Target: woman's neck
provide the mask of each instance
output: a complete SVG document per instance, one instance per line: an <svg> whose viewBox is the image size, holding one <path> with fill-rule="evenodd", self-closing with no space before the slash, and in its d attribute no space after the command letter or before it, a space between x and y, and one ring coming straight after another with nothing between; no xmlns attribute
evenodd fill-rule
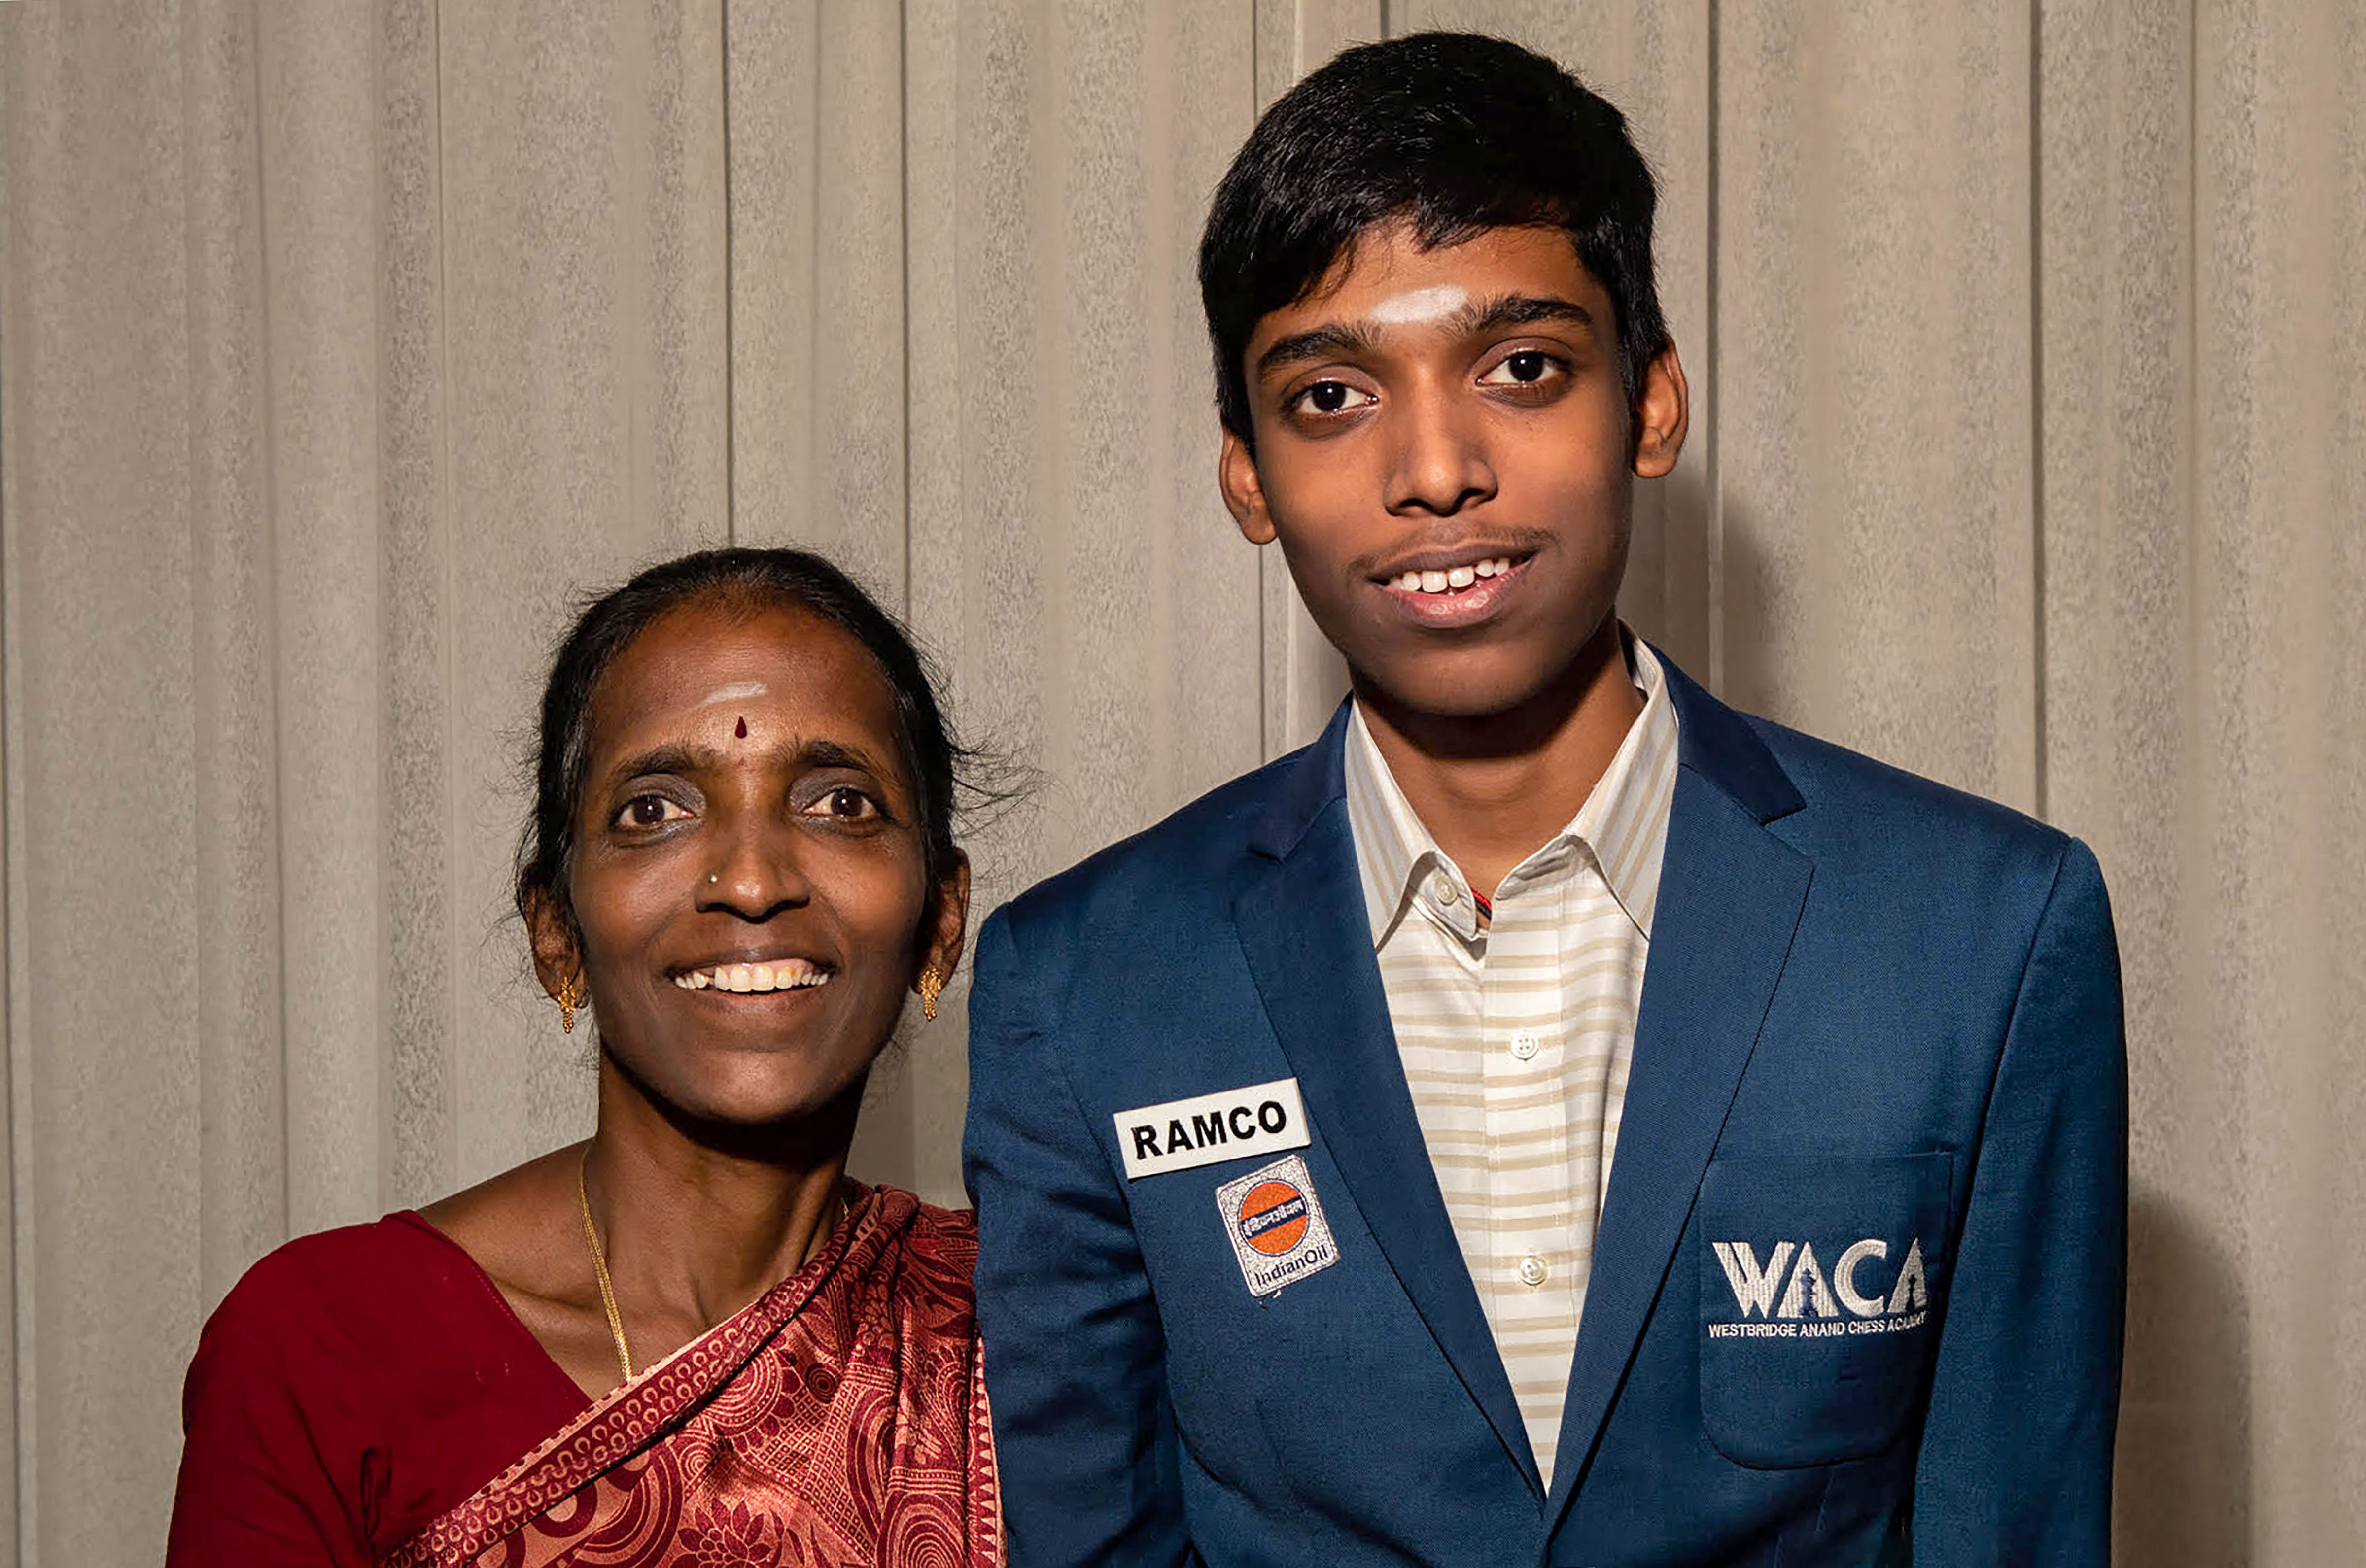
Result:
<svg viewBox="0 0 2366 1568"><path fill-rule="evenodd" d="M583 1157L584 1199L605 1253L612 1284L633 1342L634 1364L647 1365L740 1310L818 1252L842 1212L842 1174L863 1086L860 1080L817 1114L791 1128L739 1129L691 1125L661 1109L604 1058L601 1066L600 1125Z"/></svg>

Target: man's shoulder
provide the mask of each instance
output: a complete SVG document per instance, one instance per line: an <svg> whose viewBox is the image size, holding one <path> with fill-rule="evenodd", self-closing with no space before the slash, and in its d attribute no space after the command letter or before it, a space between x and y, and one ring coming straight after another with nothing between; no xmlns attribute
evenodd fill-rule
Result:
<svg viewBox="0 0 2366 1568"><path fill-rule="evenodd" d="M1871 861L1969 851L2058 863L2076 843L2068 835L2021 811L1955 784L1945 783L1763 716L1730 707L1693 680L1662 651L1658 657L1674 695L1680 722L1679 762L1765 822L1770 832L1820 863L1863 857ZM2004 790L2010 787L1991 779L1969 778L1977 788Z"/></svg>
<svg viewBox="0 0 2366 1568"><path fill-rule="evenodd" d="M1999 876L2048 885L2066 858L2092 858L2064 831L2011 806L1763 718L1741 715L1801 795L1805 808L1769 825L1774 832L1830 871L1912 879L1938 889L1967 878L1989 881Z"/></svg>

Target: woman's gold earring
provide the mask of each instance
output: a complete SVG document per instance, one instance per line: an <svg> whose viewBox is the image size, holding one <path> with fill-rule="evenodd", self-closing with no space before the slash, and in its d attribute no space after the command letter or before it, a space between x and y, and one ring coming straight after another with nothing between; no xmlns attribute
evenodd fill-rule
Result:
<svg viewBox="0 0 2366 1568"><path fill-rule="evenodd" d="M555 998L560 1009L563 1033L572 1034L577 1009L584 1006L588 1001L588 994L579 976L570 976L563 982Z"/></svg>
<svg viewBox="0 0 2366 1568"><path fill-rule="evenodd" d="M918 981L918 989L921 997L924 1019L933 1021L937 1015L939 1000L946 981L935 966L931 964L924 969Z"/></svg>

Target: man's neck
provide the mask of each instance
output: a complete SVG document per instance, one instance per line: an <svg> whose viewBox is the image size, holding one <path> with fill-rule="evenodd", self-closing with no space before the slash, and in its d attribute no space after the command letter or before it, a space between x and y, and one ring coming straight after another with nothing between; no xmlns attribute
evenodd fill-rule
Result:
<svg viewBox="0 0 2366 1568"><path fill-rule="evenodd" d="M1610 765L1644 704L1628 672L1616 619L1610 618L1560 677L1514 710L1479 716L1446 716L1413 711L1357 676L1355 692L1366 723L1404 798L1436 843L1482 895L1492 898L1503 877L1568 825Z"/></svg>

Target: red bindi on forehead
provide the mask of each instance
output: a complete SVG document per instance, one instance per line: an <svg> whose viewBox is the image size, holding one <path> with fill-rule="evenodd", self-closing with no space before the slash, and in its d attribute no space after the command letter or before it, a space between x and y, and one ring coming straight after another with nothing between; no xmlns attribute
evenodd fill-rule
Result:
<svg viewBox="0 0 2366 1568"><path fill-rule="evenodd" d="M738 718L735 731L735 737L743 739L748 736L748 727L744 715Z"/></svg>

